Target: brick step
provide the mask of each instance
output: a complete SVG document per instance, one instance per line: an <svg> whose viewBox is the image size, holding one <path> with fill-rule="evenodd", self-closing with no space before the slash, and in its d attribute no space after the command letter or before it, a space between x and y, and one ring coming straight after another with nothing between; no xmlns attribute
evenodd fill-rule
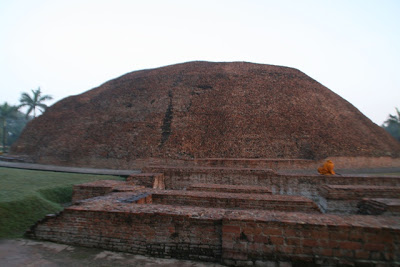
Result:
<svg viewBox="0 0 400 267"><path fill-rule="evenodd" d="M272 194L271 190L269 188L265 187L257 186L239 185L217 184L211 184L197 183L199 184L194 184L188 187L187 190L196 191L218 192L237 193L242 193L267 194Z"/></svg>
<svg viewBox="0 0 400 267"><path fill-rule="evenodd" d="M379 186L357 185L325 185L320 188L320 194L327 199L348 200L360 200L363 198L400 198L400 187L386 186Z"/></svg>
<svg viewBox="0 0 400 267"><path fill-rule="evenodd" d="M361 214L374 215L381 215L400 216L400 199L378 198L366 198L361 201L358 206L359 211Z"/></svg>
<svg viewBox="0 0 400 267"><path fill-rule="evenodd" d="M162 173L155 173L147 172L145 173L133 174L129 176L126 180L128 184L133 184L147 187L148 188L161 189L165 189L165 181L164 174Z"/></svg>
<svg viewBox="0 0 400 267"><path fill-rule="evenodd" d="M180 206L190 206L207 207L233 209L253 209L295 212L321 213L321 212L317 205L311 200L307 198L299 196L260 194L231 193L215 192L187 191L175 190L166 190L152 193L152 198L153 204L160 204Z"/></svg>
<svg viewBox="0 0 400 267"><path fill-rule="evenodd" d="M128 184L124 181L112 180L99 180L97 181L91 182L83 184L73 186L72 203L75 203L82 200L100 196L103 196L112 192L131 191L135 191L139 189L143 189L145 186L140 186Z"/></svg>

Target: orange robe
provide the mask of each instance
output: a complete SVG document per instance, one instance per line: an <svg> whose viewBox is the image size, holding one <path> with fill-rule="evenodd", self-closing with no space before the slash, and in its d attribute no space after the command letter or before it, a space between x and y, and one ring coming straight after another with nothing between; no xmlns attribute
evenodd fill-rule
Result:
<svg viewBox="0 0 400 267"><path fill-rule="evenodd" d="M331 160L327 160L324 164L324 165L318 168L318 172L323 175L334 175L335 173L333 169L334 169L334 165L332 161Z"/></svg>

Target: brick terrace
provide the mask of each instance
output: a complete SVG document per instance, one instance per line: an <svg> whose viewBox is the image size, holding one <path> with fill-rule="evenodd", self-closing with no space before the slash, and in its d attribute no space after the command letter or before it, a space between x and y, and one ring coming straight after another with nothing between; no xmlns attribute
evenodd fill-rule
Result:
<svg viewBox="0 0 400 267"><path fill-rule="evenodd" d="M400 183L400 177L320 176L280 175L269 169L264 169L186 166L182 167L153 167L146 169L152 174L132 175L126 184L105 182L93 183L74 187L75 205L67 208L60 215L50 216L33 226L29 233L31 237L65 243L155 256L219 262L229 265L287 266L294 265L338 265L387 266L400 265L400 218L397 213L400 199L396 193ZM346 213L354 213L368 210L369 214L385 213L392 216L382 216L330 214L342 210ZM315 203L322 207L325 214L314 213L318 209ZM335 196L341 203L333 203L329 196ZM383 197L389 192L393 198L389 200ZM177 190L161 190L164 188Z"/></svg>

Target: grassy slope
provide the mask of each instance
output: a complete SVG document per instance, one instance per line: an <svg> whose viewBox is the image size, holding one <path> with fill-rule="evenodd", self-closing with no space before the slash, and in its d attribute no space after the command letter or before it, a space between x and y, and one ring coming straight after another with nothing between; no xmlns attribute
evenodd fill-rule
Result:
<svg viewBox="0 0 400 267"><path fill-rule="evenodd" d="M40 171L23 170L8 168L0 168L0 238L20 237L32 225L47 214L57 212L63 209L61 203L66 203L71 201L72 191L72 185L98 180L108 179L106 180L124 179L116 176L95 175L63 173Z"/></svg>

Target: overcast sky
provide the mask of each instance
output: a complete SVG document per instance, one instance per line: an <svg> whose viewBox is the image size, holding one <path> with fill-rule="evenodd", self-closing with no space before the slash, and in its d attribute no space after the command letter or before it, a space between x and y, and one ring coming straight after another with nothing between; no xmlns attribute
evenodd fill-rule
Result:
<svg viewBox="0 0 400 267"><path fill-rule="evenodd" d="M40 86L43 92L54 97L52 103L68 96L82 93L112 79L131 71L196 60L219 61L242 61L287 66L299 69L350 102L374 122L380 126L390 113L395 114L395 107L400 107L400 0L308 0L240 0L198 0L159 0L125 0L0 0L0 104L6 102L16 105L22 92L27 92Z"/></svg>

